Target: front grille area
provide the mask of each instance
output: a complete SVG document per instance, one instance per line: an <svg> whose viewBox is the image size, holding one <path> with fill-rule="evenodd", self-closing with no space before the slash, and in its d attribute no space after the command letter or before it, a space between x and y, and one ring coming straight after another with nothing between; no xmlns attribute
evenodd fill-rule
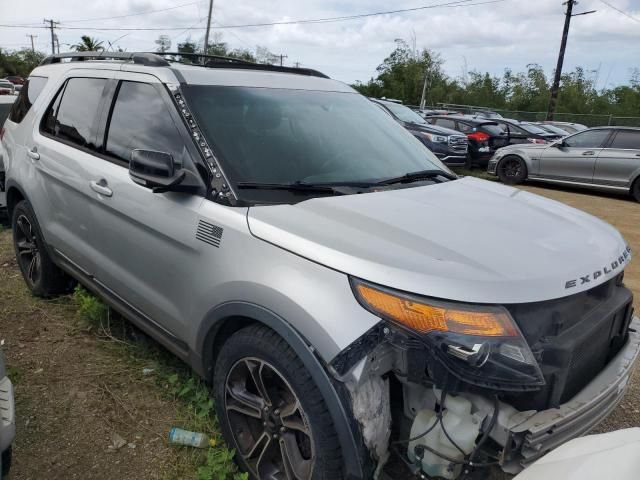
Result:
<svg viewBox="0 0 640 480"><path fill-rule="evenodd" d="M546 384L540 391L510 398L514 406L520 410L553 408L571 399L599 373L618 352L627 340L629 323L631 319L633 295L623 286L622 275L588 291L556 300L506 306L518 324L541 368Z"/></svg>
<svg viewBox="0 0 640 480"><path fill-rule="evenodd" d="M452 150L461 153L466 153L468 149L468 140L466 136L450 136L448 143Z"/></svg>

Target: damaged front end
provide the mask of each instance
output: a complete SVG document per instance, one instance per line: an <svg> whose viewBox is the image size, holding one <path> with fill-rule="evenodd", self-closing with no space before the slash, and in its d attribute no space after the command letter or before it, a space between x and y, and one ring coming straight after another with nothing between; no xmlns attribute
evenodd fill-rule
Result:
<svg viewBox="0 0 640 480"><path fill-rule="evenodd" d="M456 479L464 472L496 465L508 473L517 473L546 453L572 438L585 434L606 417L622 399L640 349L640 319L633 317L632 296L619 276L594 289L557 300L515 305L468 305L424 298L353 279L352 284L354 294L363 307L380 317L382 321L336 357L330 365L333 376L345 384L350 393L353 413L360 425L364 443L377 463L376 478L392 454L414 473L431 478Z"/></svg>

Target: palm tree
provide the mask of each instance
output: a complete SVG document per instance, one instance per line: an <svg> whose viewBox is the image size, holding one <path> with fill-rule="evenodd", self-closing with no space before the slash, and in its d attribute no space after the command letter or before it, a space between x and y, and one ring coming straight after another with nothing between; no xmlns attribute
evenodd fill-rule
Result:
<svg viewBox="0 0 640 480"><path fill-rule="evenodd" d="M101 51L105 48L102 46L103 42L85 35L81 36L81 42L77 44L71 46L72 49L76 51Z"/></svg>

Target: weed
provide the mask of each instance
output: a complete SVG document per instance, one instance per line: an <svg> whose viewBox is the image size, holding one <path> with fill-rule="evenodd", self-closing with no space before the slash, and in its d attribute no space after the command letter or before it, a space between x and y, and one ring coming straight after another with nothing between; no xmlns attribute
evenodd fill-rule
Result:
<svg viewBox="0 0 640 480"><path fill-rule="evenodd" d="M19 384L22 378L23 373L21 369L17 367L10 365L9 365L5 368L7 368L7 375L10 379L13 385L15 386Z"/></svg>
<svg viewBox="0 0 640 480"><path fill-rule="evenodd" d="M147 367L153 369L153 380L166 396L175 401L179 407L177 423L182 428L207 434L214 442L215 446L204 451L199 449L175 447L180 449L181 456L186 463L198 465L196 476L197 480L248 480L248 476L238 472L233 460L234 452L227 449L220 435L214 411L214 403L208 387L203 380L195 375L190 368L176 358L139 330L111 311L102 301L82 287L77 287L73 295L79 316L88 323L89 328L97 330L99 335L114 342L105 342L120 350L135 368Z"/></svg>

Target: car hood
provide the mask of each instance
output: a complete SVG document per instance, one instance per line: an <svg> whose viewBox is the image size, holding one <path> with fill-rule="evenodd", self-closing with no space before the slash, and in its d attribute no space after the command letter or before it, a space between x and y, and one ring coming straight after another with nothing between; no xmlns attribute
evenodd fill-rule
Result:
<svg viewBox="0 0 640 480"><path fill-rule="evenodd" d="M505 152L511 150L528 150L526 151L535 150L543 150L550 147L549 143L544 144L522 143L518 144L513 144L500 148L499 152Z"/></svg>
<svg viewBox="0 0 640 480"><path fill-rule="evenodd" d="M562 297L597 286L620 272L632 257L624 239L613 227L590 215L557 202L514 188L469 177L440 184L346 196L315 198L292 205L262 206L249 208L248 225L254 236L327 267L385 286L432 297L478 303L515 303L539 301Z"/></svg>

